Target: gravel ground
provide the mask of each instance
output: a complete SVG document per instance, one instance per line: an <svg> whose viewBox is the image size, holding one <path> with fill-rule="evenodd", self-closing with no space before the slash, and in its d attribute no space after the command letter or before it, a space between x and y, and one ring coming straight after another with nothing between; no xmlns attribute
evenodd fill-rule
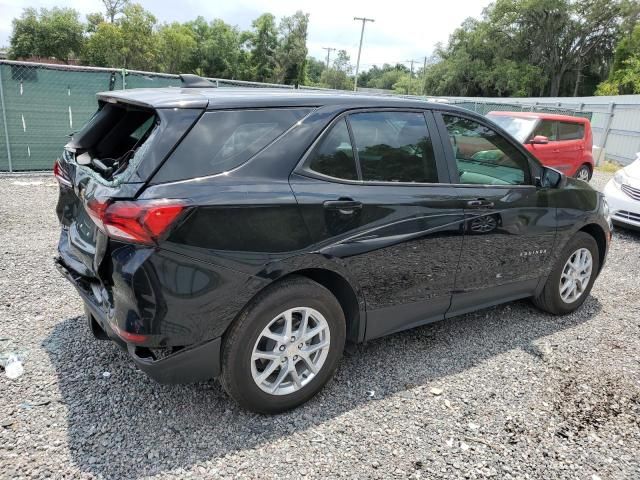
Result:
<svg viewBox="0 0 640 480"><path fill-rule="evenodd" d="M215 381L187 386L159 386L134 368L126 355L109 342L94 341L83 322L81 300L51 265L59 230L54 212L57 189L50 177L0 177L0 352L15 351L24 355L25 374L13 381L0 372L0 478L201 478L206 477L281 478L322 477L377 478L530 478L603 479L640 478L640 254L640 234L617 230L605 270L582 309L561 319L538 312L527 300L500 306L360 345L344 359L335 380L315 399L293 412L271 417L250 414L237 408ZM608 177L597 173L594 183L601 188Z"/></svg>

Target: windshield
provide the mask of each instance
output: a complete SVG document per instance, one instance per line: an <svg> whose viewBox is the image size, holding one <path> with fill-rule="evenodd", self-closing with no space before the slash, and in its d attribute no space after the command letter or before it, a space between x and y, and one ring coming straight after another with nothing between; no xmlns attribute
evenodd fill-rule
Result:
<svg viewBox="0 0 640 480"><path fill-rule="evenodd" d="M521 143L525 142L534 129L537 119L533 118L522 118L499 115L492 115L490 114L486 116L488 118L505 130Z"/></svg>

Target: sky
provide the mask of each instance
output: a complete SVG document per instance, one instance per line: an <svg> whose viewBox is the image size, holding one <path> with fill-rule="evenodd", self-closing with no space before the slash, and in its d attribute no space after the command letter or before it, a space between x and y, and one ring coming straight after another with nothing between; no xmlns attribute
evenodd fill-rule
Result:
<svg viewBox="0 0 640 480"><path fill-rule="evenodd" d="M182 0L136 0L146 9L152 12L160 22L187 21L200 15L209 20L219 18L242 29L250 28L252 20L266 12L272 12L277 18L293 14L297 9L310 14L310 19L307 43L310 55L320 59L326 59L326 47L346 50L355 66L361 27L361 22L353 21L353 16L373 18L375 22L366 22L361 60L361 70L366 70L373 65L392 64L413 59L421 66L424 57L432 54L436 42L446 42L450 34L467 17L479 17L490 0L406 0L400 4L368 0L273 0L269 2L262 0L230 0L226 1ZM8 46L12 28L11 19L19 16L25 7L48 8L55 6L65 6L77 9L83 15L104 9L101 0L0 0L0 46Z"/></svg>

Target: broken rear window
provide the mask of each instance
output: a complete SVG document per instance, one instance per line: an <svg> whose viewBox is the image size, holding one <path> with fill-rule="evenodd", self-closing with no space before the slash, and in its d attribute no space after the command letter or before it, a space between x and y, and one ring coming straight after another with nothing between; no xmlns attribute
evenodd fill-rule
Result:
<svg viewBox="0 0 640 480"><path fill-rule="evenodd" d="M126 170L129 165L137 156L141 156L145 149L142 149L158 122L157 116L153 110L140 108L128 105L103 104L101 108L74 138L70 145L75 149L75 156L77 163L87 166L98 173L102 178L109 180Z"/></svg>

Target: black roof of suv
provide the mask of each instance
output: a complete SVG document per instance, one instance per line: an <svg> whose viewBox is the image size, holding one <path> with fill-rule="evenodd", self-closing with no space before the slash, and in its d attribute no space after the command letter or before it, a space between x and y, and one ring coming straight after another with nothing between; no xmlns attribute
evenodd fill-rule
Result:
<svg viewBox="0 0 640 480"><path fill-rule="evenodd" d="M347 105L355 108L364 107L438 108L444 107L458 109L446 104L429 102L398 97L369 95L328 91L313 91L293 89L262 88L183 88L167 87L116 91L109 91L98 93L98 98L107 101L113 100L155 108L200 108L215 109L302 106Z"/></svg>

